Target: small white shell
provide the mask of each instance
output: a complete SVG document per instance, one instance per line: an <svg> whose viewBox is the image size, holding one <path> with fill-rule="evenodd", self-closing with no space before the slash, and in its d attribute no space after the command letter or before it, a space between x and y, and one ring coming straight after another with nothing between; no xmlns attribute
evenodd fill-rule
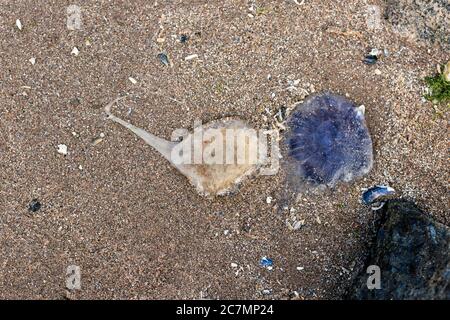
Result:
<svg viewBox="0 0 450 320"><path fill-rule="evenodd" d="M22 24L20 20L18 18L16 21L16 25L19 30L22 30Z"/></svg>

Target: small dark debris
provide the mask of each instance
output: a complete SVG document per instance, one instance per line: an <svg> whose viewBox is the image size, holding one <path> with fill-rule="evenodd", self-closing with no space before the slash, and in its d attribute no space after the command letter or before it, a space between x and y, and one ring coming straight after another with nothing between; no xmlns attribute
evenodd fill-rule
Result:
<svg viewBox="0 0 450 320"><path fill-rule="evenodd" d="M41 203L36 199L34 199L30 202L29 207L29 211L33 212L37 212L41 207Z"/></svg>
<svg viewBox="0 0 450 320"><path fill-rule="evenodd" d="M243 231L247 233L250 232L251 228L251 225L249 223L245 223L242 225L242 229L241 227L242 231Z"/></svg>
<svg viewBox="0 0 450 320"><path fill-rule="evenodd" d="M299 295L297 291L290 291L288 294L289 299L294 300L299 298Z"/></svg>
<svg viewBox="0 0 450 320"><path fill-rule="evenodd" d="M163 64L166 66L169 66L170 63L169 62L167 55L163 53L161 53L157 55L157 57L161 62Z"/></svg>
<svg viewBox="0 0 450 320"><path fill-rule="evenodd" d="M219 217L223 217L224 216L224 212L223 211L220 211L213 213Z"/></svg>
<svg viewBox="0 0 450 320"><path fill-rule="evenodd" d="M189 40L189 36L184 34L182 34L179 39L180 39L180 42L183 43L187 42Z"/></svg>
<svg viewBox="0 0 450 320"><path fill-rule="evenodd" d="M279 121L284 121L282 120L286 119L286 114L287 108L285 106L281 106L279 110L276 115Z"/></svg>
<svg viewBox="0 0 450 320"><path fill-rule="evenodd" d="M376 63L378 61L378 57L375 55L368 55L364 58L363 62L368 65L372 65Z"/></svg>
<svg viewBox="0 0 450 320"><path fill-rule="evenodd" d="M70 100L69 102L71 106L77 106L81 104L81 102L79 98L75 97L71 99Z"/></svg>

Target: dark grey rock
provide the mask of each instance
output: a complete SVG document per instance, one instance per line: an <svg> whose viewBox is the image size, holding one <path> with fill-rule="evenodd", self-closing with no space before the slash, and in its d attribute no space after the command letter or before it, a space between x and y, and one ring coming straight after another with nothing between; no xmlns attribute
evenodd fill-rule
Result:
<svg viewBox="0 0 450 320"><path fill-rule="evenodd" d="M356 299L446 299L450 299L450 228L434 221L412 203L404 201L393 200L387 202L381 211L381 218L375 241L371 248L367 263L361 272L356 276L354 285L350 290L347 298ZM370 275L366 272L367 266L375 265L379 267L381 272L380 282L381 288L369 290L367 284L367 280Z"/></svg>
<svg viewBox="0 0 450 320"><path fill-rule="evenodd" d="M447 0L386 0L385 18L393 25L394 31L402 33L404 36L433 44L439 44L444 48L450 48L450 2Z"/></svg>

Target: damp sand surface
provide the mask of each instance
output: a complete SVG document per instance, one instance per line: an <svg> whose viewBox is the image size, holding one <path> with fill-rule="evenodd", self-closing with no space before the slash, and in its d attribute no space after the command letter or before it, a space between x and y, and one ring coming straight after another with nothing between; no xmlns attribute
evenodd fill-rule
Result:
<svg viewBox="0 0 450 320"><path fill-rule="evenodd" d="M351 281L351 275L362 266L375 214L360 205L361 188L383 183L396 189L402 197L413 200L437 220L448 225L448 157L446 108L422 101L423 77L435 72L437 64L449 58L439 45L404 37L382 19L381 29L369 30L365 20L366 2L357 0L341 1L322 0L290 1L131 1L99 1L81 6L82 30L67 30L67 2L4 1L0 8L0 70L0 298L77 299L167 299L172 298L339 299ZM206 122L228 116L240 117L256 128L272 128L275 113L304 99L306 93L327 91L347 96L357 104L364 105L374 148L374 167L370 174L352 184L341 184L329 191L295 193L287 188L285 172L246 181L236 196L210 199L199 196L184 177L154 150L130 132L104 118L103 107L119 95L130 94L115 110L118 116L167 140L176 128L192 129L196 119ZM81 268L81 290L66 291L65 271L70 264ZM390 54L371 66L361 63L370 48L387 49ZM258 265L264 255L273 260L272 271ZM32 199L38 199L42 207L33 213L27 209ZM299 221L303 226L294 232L286 225ZM60 144L68 146L66 155L57 152ZM169 63L162 63L159 54L166 53ZM384 2L375 0L373 4L384 10ZM15 24L20 18L21 30Z"/></svg>

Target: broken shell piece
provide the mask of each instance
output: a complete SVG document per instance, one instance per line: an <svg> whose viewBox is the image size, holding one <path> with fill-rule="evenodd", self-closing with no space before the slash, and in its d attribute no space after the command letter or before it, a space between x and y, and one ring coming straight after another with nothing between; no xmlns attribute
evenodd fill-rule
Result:
<svg viewBox="0 0 450 320"><path fill-rule="evenodd" d="M127 78L129 79L129 80L132 84L136 84L137 82L137 80L132 77Z"/></svg>
<svg viewBox="0 0 450 320"><path fill-rule="evenodd" d="M304 226L305 224L305 220L301 220L299 221L295 221L292 226L293 228L293 230L298 230Z"/></svg>
<svg viewBox="0 0 450 320"><path fill-rule="evenodd" d="M450 82L450 61L448 61L444 68L443 74L444 78L447 82Z"/></svg>
<svg viewBox="0 0 450 320"><path fill-rule="evenodd" d="M369 55L378 56L381 54L381 50L380 50L376 48L372 48L370 52L369 51Z"/></svg>
<svg viewBox="0 0 450 320"><path fill-rule="evenodd" d="M235 192L238 186L245 178L255 174L262 164L266 164L266 146L252 128L242 120L230 118L225 118L194 128L194 132L189 134L180 142L166 141L111 114L111 106L122 98L118 98L105 107L105 111L111 120L122 125L130 130L155 149L186 177L201 195L226 195Z"/></svg>
<svg viewBox="0 0 450 320"><path fill-rule="evenodd" d="M79 52L78 48L77 47L73 47L72 52L71 50L71 54L76 55L74 56L78 56Z"/></svg>
<svg viewBox="0 0 450 320"><path fill-rule="evenodd" d="M103 141L103 137L98 137L93 139L91 144L93 145L91 146L95 146L97 145Z"/></svg>
<svg viewBox="0 0 450 320"><path fill-rule="evenodd" d="M388 186L379 185L370 188L365 191L362 196L362 202L366 205L370 205L372 209L373 210L377 210L383 207L384 204L387 197L392 195L395 194L395 190L392 188Z"/></svg>
<svg viewBox="0 0 450 320"><path fill-rule="evenodd" d="M100 133L99 137L94 138L92 141L92 146L96 146L98 144L102 142L105 137L105 135L102 131L102 133Z"/></svg>
<svg viewBox="0 0 450 320"><path fill-rule="evenodd" d="M192 54L190 55L189 55L185 57L185 61L193 60L194 59L198 58L198 55L196 54Z"/></svg>
<svg viewBox="0 0 450 320"><path fill-rule="evenodd" d="M20 20L18 18L16 21L16 25L19 30L22 30L22 24Z"/></svg>

